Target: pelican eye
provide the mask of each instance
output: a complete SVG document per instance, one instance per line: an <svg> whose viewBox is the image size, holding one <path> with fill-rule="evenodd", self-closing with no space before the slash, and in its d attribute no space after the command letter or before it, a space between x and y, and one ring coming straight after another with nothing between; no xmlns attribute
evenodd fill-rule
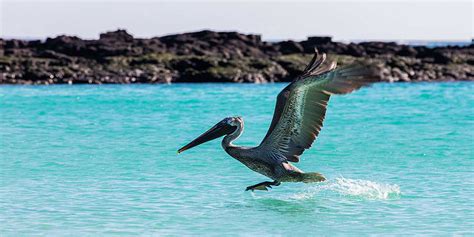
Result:
<svg viewBox="0 0 474 237"><path fill-rule="evenodd" d="M226 118L228 119L224 119L222 122L222 123L231 125L233 121L233 119L231 118Z"/></svg>

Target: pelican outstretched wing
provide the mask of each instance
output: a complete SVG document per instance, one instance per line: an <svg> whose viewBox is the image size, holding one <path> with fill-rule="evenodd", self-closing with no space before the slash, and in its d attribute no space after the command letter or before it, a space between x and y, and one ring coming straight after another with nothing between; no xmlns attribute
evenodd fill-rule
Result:
<svg viewBox="0 0 474 237"><path fill-rule="evenodd" d="M338 69L336 69L336 62L325 63L326 57L324 53L321 57L316 52L313 58L302 74L279 93L272 122L268 131L259 148L269 151L278 153L278 157L284 157L287 161L298 162L300 156L306 149L310 148L322 128L327 106L329 99L332 94L346 94L358 89L373 82L377 81L377 74L373 65L356 64Z"/></svg>

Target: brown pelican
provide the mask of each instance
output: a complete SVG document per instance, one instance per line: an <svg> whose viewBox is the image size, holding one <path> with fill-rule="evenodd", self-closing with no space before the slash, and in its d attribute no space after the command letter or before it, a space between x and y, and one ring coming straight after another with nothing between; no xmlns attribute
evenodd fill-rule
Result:
<svg viewBox="0 0 474 237"><path fill-rule="evenodd" d="M301 154L310 147L322 128L328 102L332 94L347 94L377 80L376 73L373 66L366 64L355 64L345 67L336 69L336 65L334 61L326 63L326 54L319 55L317 49L312 59L301 75L282 90L278 95L272 121L269 130L260 145L256 147L247 147L237 146L232 143L243 133L244 123L242 117L229 117L222 120L196 139L179 149L179 153L208 141L224 136L222 146L226 152L252 170L270 178L274 180L259 183L246 188L246 190L267 190L273 186L278 186L282 182L320 182L325 180L324 176L317 172L305 173L289 162L298 162Z"/></svg>

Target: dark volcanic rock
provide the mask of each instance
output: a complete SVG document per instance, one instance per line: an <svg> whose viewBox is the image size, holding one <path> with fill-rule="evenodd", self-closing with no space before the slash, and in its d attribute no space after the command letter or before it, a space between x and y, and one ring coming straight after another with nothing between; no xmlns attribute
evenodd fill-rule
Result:
<svg viewBox="0 0 474 237"><path fill-rule="evenodd" d="M395 53L399 56L412 57L416 57L418 52L413 47L405 45L402 45L398 51Z"/></svg>
<svg viewBox="0 0 474 237"><path fill-rule="evenodd" d="M464 47L454 46L430 48L423 46L398 45L392 42L373 42L349 43L333 42L331 37L310 37L303 41L262 42L260 35L244 34L233 32L216 32L207 30L147 39L136 39L123 29L101 34L98 40L84 40L74 36L59 36L42 41L10 40L0 39L0 84L75 84L136 83L210 82L224 82L257 83L290 81L298 76L311 58L316 46L320 52L328 53L330 58L337 60L339 65L343 65L358 61L370 60L380 65L381 80L392 82L451 80L474 80L474 48L472 44Z"/></svg>
<svg viewBox="0 0 474 237"><path fill-rule="evenodd" d="M346 51L342 52L342 54L348 55L356 57L361 57L366 55L366 51L364 47L361 45L356 44L352 43L351 43L347 46Z"/></svg>
<svg viewBox="0 0 474 237"><path fill-rule="evenodd" d="M223 32L202 31L198 32L188 33L183 34L164 36L159 39L165 44L168 51L180 55L187 55L191 54L196 55L208 55L219 54L226 58L241 57L267 57L260 47L263 46L260 35L245 35L234 32Z"/></svg>
<svg viewBox="0 0 474 237"><path fill-rule="evenodd" d="M87 56L93 50L88 46L86 41L74 36L67 36L64 35L53 38L47 38L45 42L40 49L56 51L70 56Z"/></svg>
<svg viewBox="0 0 474 237"><path fill-rule="evenodd" d="M128 42L133 42L134 39L132 35L128 34L125 30L115 30L117 31L109 32L108 32L100 34L99 40L104 41L109 41Z"/></svg>
<svg viewBox="0 0 474 237"><path fill-rule="evenodd" d="M398 51L399 51L401 46L396 44L395 42L363 42L358 44L359 47L364 48L365 53L372 56L376 55L387 54L393 54Z"/></svg>
<svg viewBox="0 0 474 237"><path fill-rule="evenodd" d="M310 53L310 54L314 53L314 49L317 48L321 51L328 52L328 53L330 52L326 49L331 46L332 42L332 38L330 37L322 36L324 37L315 36L311 36L313 37L308 37L307 40L301 42L302 47L304 48L304 52L306 53Z"/></svg>
<svg viewBox="0 0 474 237"><path fill-rule="evenodd" d="M302 53L304 52L304 49L302 45L297 42L293 41L289 40L291 41L285 41L279 42L275 44L277 50L283 54L287 54Z"/></svg>

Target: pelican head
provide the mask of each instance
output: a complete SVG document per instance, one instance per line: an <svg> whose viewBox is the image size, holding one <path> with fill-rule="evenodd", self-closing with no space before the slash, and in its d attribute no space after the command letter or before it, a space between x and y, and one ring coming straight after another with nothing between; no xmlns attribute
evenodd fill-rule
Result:
<svg viewBox="0 0 474 237"><path fill-rule="evenodd" d="M207 131L189 143L178 150L178 153L180 153L191 148L212 140L213 140L222 136L227 135L234 133L239 126L243 123L243 121L241 117L227 117L222 120L212 127Z"/></svg>

